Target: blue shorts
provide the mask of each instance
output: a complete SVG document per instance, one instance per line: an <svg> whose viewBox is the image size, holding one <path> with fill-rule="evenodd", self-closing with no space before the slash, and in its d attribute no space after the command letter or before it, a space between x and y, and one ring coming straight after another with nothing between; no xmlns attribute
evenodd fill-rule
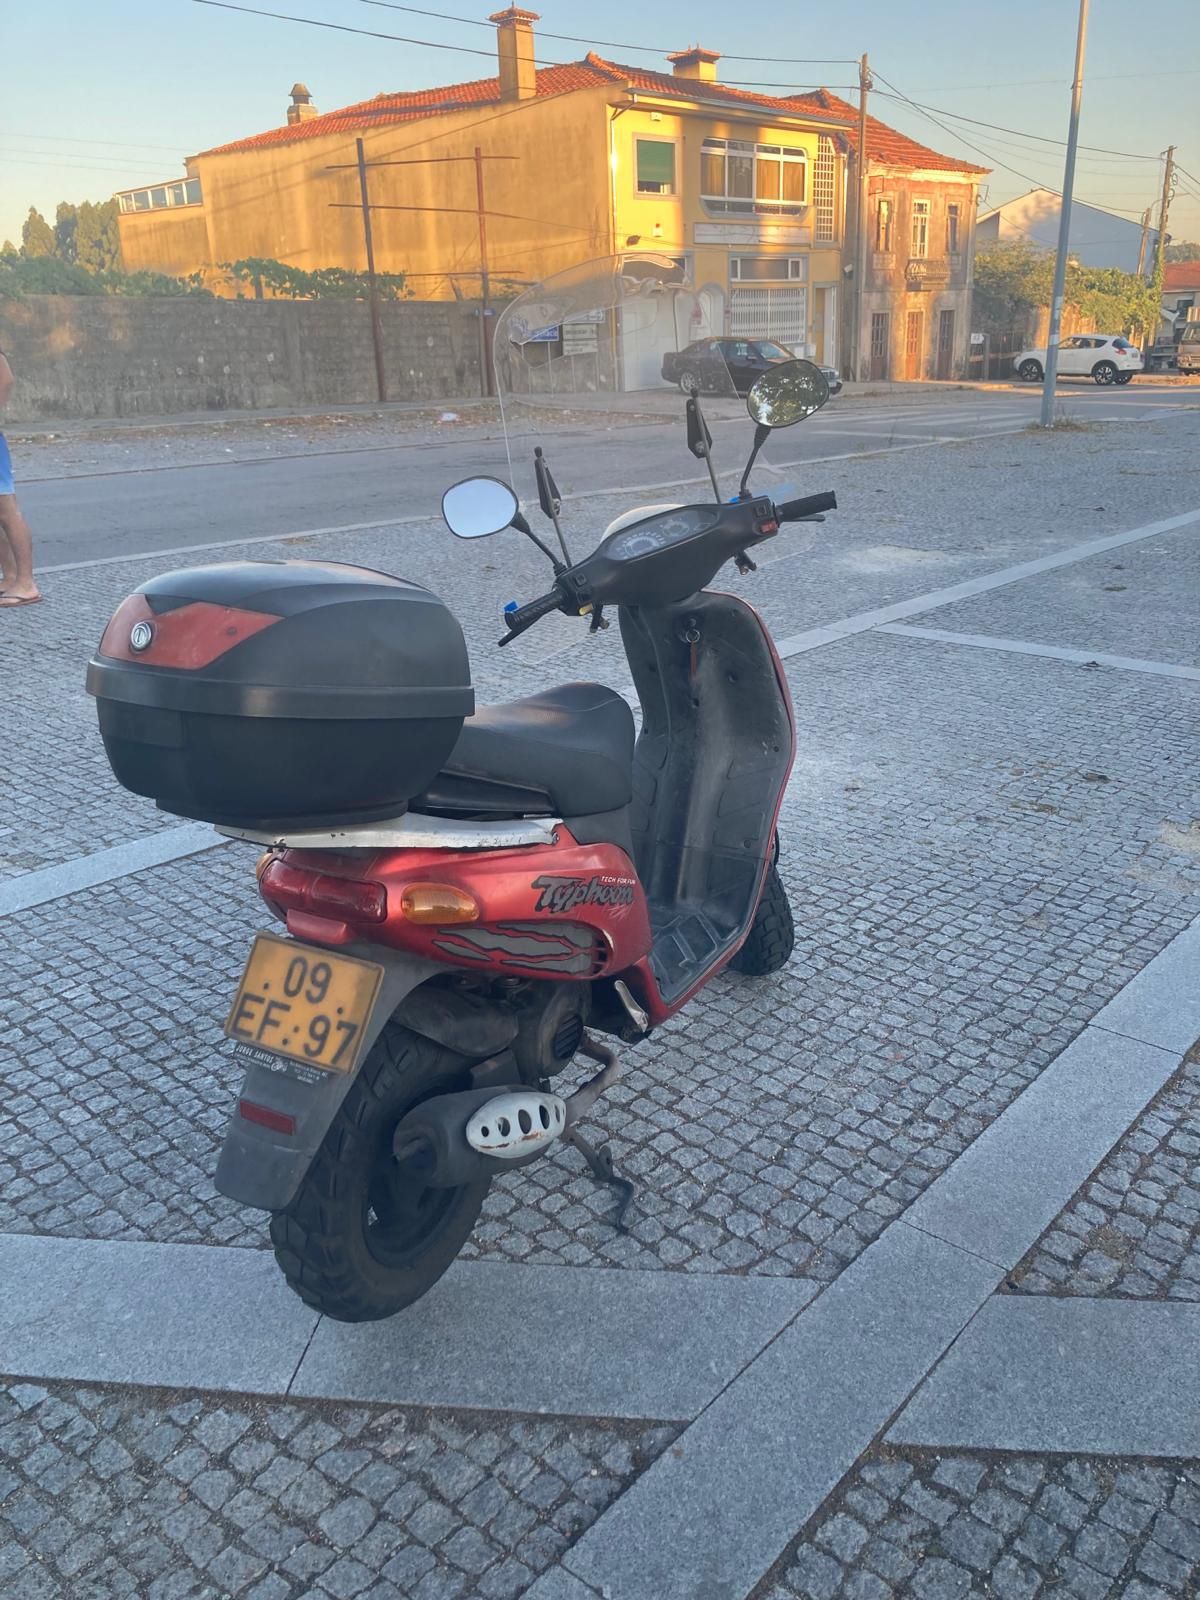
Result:
<svg viewBox="0 0 1200 1600"><path fill-rule="evenodd" d="M15 488L11 456L4 435L0 432L0 496L11 495L15 494Z"/></svg>

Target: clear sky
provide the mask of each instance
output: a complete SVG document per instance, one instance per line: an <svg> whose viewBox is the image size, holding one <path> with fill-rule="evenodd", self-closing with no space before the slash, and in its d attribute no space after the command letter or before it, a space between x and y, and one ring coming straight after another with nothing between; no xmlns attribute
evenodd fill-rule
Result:
<svg viewBox="0 0 1200 1600"><path fill-rule="evenodd" d="M186 154L281 123L292 81L305 81L325 111L384 91L424 87L487 75L494 70L492 29L393 8L380 0L244 0L250 6L484 52L477 55L254 17L181 0L0 0L0 238L16 238L30 203L51 219L58 200L103 199L115 189L175 176ZM872 112L928 145L995 168L987 189L987 203L995 204L1038 185L1061 186L1063 147L941 117L947 132L901 101L882 97L896 89L931 109L1065 141L1077 14L1077 0L923 0L903 6L892 0L744 0L736 6L711 0L609 0L605 6L573 0L532 0L540 13L538 58L562 61L582 57L589 44L547 38L549 32L581 36L611 58L665 69L664 53L696 41L725 53L769 59L721 62L720 76L793 90L824 83L850 97L857 76L848 61L867 50L877 77ZM1200 31L1195 0L1092 0L1081 142L1152 157L1174 142L1183 169L1168 228L1175 238L1200 239ZM1075 194L1090 203L1138 215L1159 196L1162 164L1083 151ZM496 5L475 0L423 0L423 9L482 21Z"/></svg>

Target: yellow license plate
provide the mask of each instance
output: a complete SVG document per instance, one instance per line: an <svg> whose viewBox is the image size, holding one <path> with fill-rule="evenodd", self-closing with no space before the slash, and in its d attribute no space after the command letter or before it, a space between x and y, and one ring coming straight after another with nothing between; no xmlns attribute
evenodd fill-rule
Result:
<svg viewBox="0 0 1200 1600"><path fill-rule="evenodd" d="M384 972L379 965L268 934L257 935L224 1030L233 1040L313 1066L340 1072L353 1071Z"/></svg>

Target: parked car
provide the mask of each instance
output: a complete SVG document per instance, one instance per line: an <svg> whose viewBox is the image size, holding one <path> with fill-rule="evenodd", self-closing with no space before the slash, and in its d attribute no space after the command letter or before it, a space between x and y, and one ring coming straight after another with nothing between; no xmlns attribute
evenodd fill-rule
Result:
<svg viewBox="0 0 1200 1600"><path fill-rule="evenodd" d="M1175 364L1179 372L1190 375L1200 372L1200 321L1184 324L1177 344L1175 354Z"/></svg>
<svg viewBox="0 0 1200 1600"><path fill-rule="evenodd" d="M1142 351L1123 336L1092 333L1073 336L1062 340L1058 348L1058 376L1091 376L1098 385L1128 384L1136 372L1144 370ZM1025 382L1040 382L1045 375L1046 349L1026 349L1014 357L1013 364L1017 375Z"/></svg>
<svg viewBox="0 0 1200 1600"><path fill-rule="evenodd" d="M828 381L830 397L834 396L841 392L843 386L839 371L834 367L819 363L820 369Z"/></svg>
<svg viewBox="0 0 1200 1600"><path fill-rule="evenodd" d="M746 394L760 376L772 366L795 358L792 352L772 340L726 337L709 337L695 341L679 352L669 352L664 355L661 374L665 381L678 384L685 393L726 391L729 379L739 394Z"/></svg>

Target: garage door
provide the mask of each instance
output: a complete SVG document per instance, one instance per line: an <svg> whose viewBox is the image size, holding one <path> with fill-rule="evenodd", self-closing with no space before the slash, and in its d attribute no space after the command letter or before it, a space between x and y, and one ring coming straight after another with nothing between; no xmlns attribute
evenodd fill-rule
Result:
<svg viewBox="0 0 1200 1600"><path fill-rule="evenodd" d="M806 295L807 285L789 283L778 285L735 286L731 291L731 318L730 333L735 337L771 338L790 348L803 348L807 337Z"/></svg>

